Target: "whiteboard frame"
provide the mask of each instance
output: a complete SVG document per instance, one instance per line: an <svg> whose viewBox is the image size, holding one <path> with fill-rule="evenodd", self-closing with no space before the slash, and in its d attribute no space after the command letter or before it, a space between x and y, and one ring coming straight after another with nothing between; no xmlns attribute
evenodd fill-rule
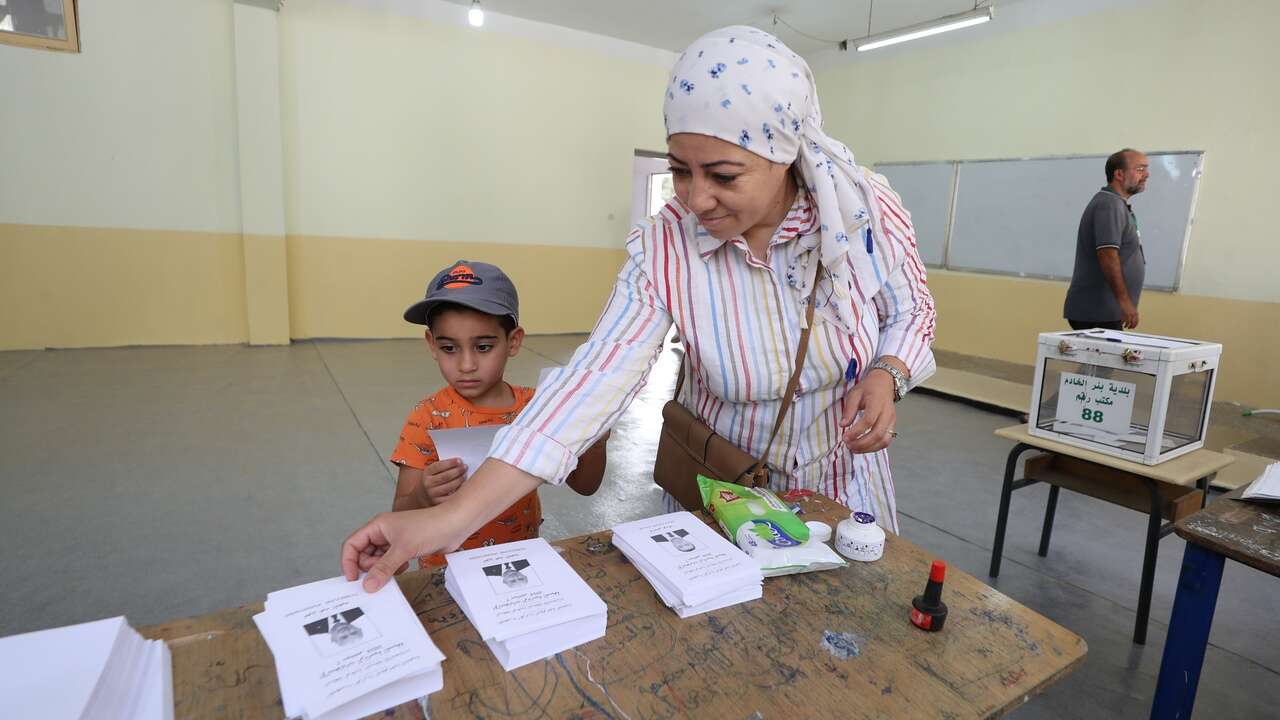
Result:
<svg viewBox="0 0 1280 720"><path fill-rule="evenodd" d="M956 209L960 190L960 165L968 164L1038 160L1106 159L1108 155L1080 153L1073 154L971 159L965 160L955 159L932 161L888 161L875 163L876 172L882 166L942 165L949 164L953 166L950 207L945 227L943 265L926 265L935 268L976 274L1070 282L1071 276L1015 272L958 266L952 263L951 251ZM1195 181L1192 192L1187 223L1182 238L1172 286L1154 285L1144 285L1144 290L1176 293L1180 290L1192 228L1195 223L1201 179L1203 175L1206 151L1198 149L1160 150L1143 153L1149 157L1168 155L1199 155L1193 174Z"/></svg>

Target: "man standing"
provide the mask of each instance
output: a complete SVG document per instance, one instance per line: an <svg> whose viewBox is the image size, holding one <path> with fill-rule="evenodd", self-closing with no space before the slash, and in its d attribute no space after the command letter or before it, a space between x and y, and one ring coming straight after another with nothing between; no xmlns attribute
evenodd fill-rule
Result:
<svg viewBox="0 0 1280 720"><path fill-rule="evenodd" d="M1073 274L1064 305L1064 317L1073 329L1104 328L1117 330L1137 327L1139 320L1138 303L1144 280L1146 266L1137 219L1129 203L1131 197L1143 191L1149 175L1147 155L1127 147L1109 156L1104 167L1108 181L1092 199L1084 210L1078 229L1076 254Z"/></svg>

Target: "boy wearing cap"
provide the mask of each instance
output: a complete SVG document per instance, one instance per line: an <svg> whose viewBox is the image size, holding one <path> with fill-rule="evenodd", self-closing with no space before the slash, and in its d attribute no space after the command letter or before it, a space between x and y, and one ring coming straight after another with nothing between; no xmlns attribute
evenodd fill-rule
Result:
<svg viewBox="0 0 1280 720"><path fill-rule="evenodd" d="M519 352L525 332L518 324L518 296L513 283L498 267L485 263L460 261L436 274L428 287L425 298L405 310L404 318L409 322L426 326L425 339L447 385L416 405L409 416L390 460L400 468L392 510L409 510L441 504L462 484L468 469L459 458L440 458L429 434L433 430L510 424L533 396L535 389L507 384L504 380L506 362ZM543 514L536 489L505 510L465 541L461 548L467 549L537 537ZM577 492L589 495L600 485L605 463L604 438L580 457L578 468L568 481ZM418 559L422 566L443 564L443 557L435 555Z"/></svg>

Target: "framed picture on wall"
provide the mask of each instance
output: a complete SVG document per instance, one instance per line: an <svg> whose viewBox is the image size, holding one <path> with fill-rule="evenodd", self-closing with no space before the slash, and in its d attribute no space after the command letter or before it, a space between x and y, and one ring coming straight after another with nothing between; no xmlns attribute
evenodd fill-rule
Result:
<svg viewBox="0 0 1280 720"><path fill-rule="evenodd" d="M77 22L77 0L0 0L0 43L42 49L76 53L80 51Z"/></svg>

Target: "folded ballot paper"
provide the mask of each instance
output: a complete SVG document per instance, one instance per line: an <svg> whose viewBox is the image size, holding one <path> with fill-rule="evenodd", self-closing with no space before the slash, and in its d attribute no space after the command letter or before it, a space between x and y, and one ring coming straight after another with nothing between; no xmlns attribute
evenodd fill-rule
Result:
<svg viewBox="0 0 1280 720"><path fill-rule="evenodd" d="M135 720L169 720L174 717L170 651L163 641L143 639L122 617L0 638L0 718L81 718Z"/></svg>
<svg viewBox="0 0 1280 720"><path fill-rule="evenodd" d="M264 611L253 618L274 656L285 716L310 720L340 720L360 718L430 694L443 687L442 654L431 640L394 580L375 593L365 593L360 582L337 577L269 593Z"/></svg>
<svg viewBox="0 0 1280 720"><path fill-rule="evenodd" d="M538 538L447 554L446 587L505 670L511 670L601 637L606 633L607 606L546 540Z"/></svg>
<svg viewBox="0 0 1280 720"><path fill-rule="evenodd" d="M625 523L613 528L613 543L639 570L655 589L663 601L683 618L759 598L762 594L762 572L758 563L692 514L683 511Z"/></svg>

